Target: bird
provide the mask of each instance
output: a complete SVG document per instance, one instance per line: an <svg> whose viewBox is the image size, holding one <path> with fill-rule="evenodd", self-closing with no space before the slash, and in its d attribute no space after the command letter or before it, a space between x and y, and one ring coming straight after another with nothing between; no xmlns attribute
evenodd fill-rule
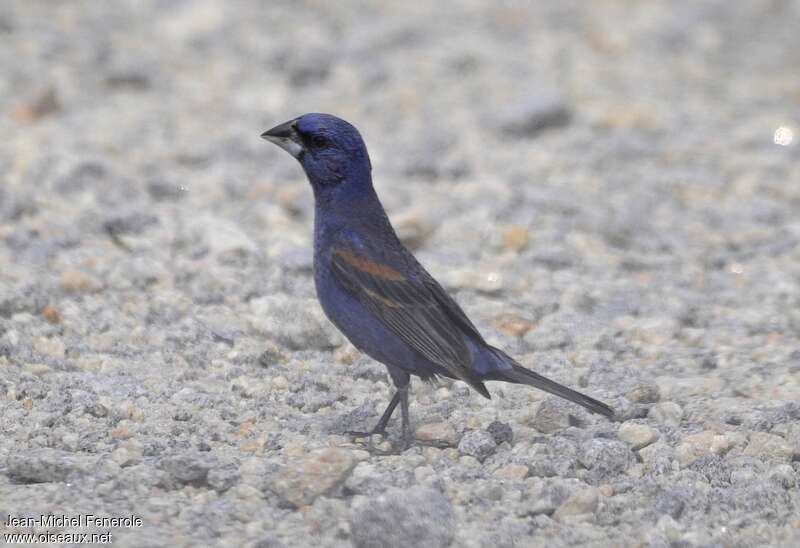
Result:
<svg viewBox="0 0 800 548"><path fill-rule="evenodd" d="M354 436L387 437L387 424L399 404L401 412L401 436L397 451L403 451L413 444L409 414L409 388L412 375L429 382L441 377L463 381L485 398L491 397L484 382L499 381L533 386L579 405L594 413L613 419L615 411L609 405L565 386L526 368L502 350L489 344L458 304L400 241L373 187L372 168L366 145L358 130L348 122L330 114L308 113L268 129L260 136L286 151L299 162L308 179L314 195L313 268L316 293L325 315L358 350L386 366L396 391L373 430L347 433Z"/></svg>

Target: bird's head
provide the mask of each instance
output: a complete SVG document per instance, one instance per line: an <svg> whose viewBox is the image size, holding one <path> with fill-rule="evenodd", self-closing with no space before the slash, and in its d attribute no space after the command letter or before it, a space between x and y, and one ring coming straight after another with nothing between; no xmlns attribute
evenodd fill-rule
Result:
<svg viewBox="0 0 800 548"><path fill-rule="evenodd" d="M366 147L357 129L349 123L332 115L311 113L281 124L265 132L261 136L287 151L298 160L308 177L316 193L329 194L344 181L370 181L371 166Z"/></svg>

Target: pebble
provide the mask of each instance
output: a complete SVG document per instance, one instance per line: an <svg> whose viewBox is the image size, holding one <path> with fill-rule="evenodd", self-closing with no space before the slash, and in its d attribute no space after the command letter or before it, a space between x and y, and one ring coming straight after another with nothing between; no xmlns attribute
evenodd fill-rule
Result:
<svg viewBox="0 0 800 548"><path fill-rule="evenodd" d="M648 417L660 424L666 424L675 427L679 426L683 417L683 409L675 402L665 402L657 403L650 408L648 413Z"/></svg>
<svg viewBox="0 0 800 548"><path fill-rule="evenodd" d="M796 486L797 482L796 472L792 466L788 464L782 464L776 466L770 470L769 475L770 479L785 489L792 489Z"/></svg>
<svg viewBox="0 0 800 548"><path fill-rule="evenodd" d="M388 548L403 548L410 546L425 548L444 548L451 545L455 536L455 518L451 502L438 490L426 487L415 486L407 489L391 488L381 495L354 501L349 524L353 544L358 548L370 548L378 546Z"/></svg>
<svg viewBox="0 0 800 548"><path fill-rule="evenodd" d="M167 489L176 489L184 485L203 486L208 485L208 477L210 469L217 465L216 459L207 453L195 451L188 451L166 456L160 459L159 465L165 474L161 484Z"/></svg>
<svg viewBox="0 0 800 548"><path fill-rule="evenodd" d="M494 453L497 449L497 445L493 436L486 431L478 430L474 430L468 432L463 435L458 445L458 450L463 454L474 458L481 462Z"/></svg>
<svg viewBox="0 0 800 548"><path fill-rule="evenodd" d="M652 474L662 474L675 472L677 468L677 460L673 466L675 455L675 450L664 442L660 440L652 444L642 448L638 453L643 462L645 471Z"/></svg>
<svg viewBox="0 0 800 548"><path fill-rule="evenodd" d="M100 291L102 287L100 283L92 276L84 272L77 270L68 270L61 273L60 282L63 289L70 292L81 293L90 293Z"/></svg>
<svg viewBox="0 0 800 548"><path fill-rule="evenodd" d="M747 445L744 450L744 455L750 455L759 457L766 460L771 460L788 463L792 460L794 453L793 447L781 437L776 435L764 432L753 432L750 436Z"/></svg>
<svg viewBox="0 0 800 548"><path fill-rule="evenodd" d="M49 323L53 324L57 324L61 322L62 318L60 313L57 309L47 306L42 309L42 314Z"/></svg>
<svg viewBox="0 0 800 548"><path fill-rule="evenodd" d="M414 469L414 474L415 480L419 483L424 483L427 479L436 475L435 469L430 466L426 465L424 466L420 466Z"/></svg>
<svg viewBox="0 0 800 548"><path fill-rule="evenodd" d="M574 517L594 514L597 509L599 500L599 491L595 488L588 488L579 491L572 495L555 510L553 517L558 521L569 521Z"/></svg>
<svg viewBox="0 0 800 548"><path fill-rule="evenodd" d="M503 443L513 443L513 431L511 427L508 423L497 421L493 421L486 429L488 433L492 436L496 444L499 445Z"/></svg>
<svg viewBox="0 0 800 548"><path fill-rule="evenodd" d="M276 494L288 505L296 508L310 504L319 497L331 493L345 481L355 467L356 461L350 451L336 448L328 448L311 453L298 462L286 465L267 488Z"/></svg>
<svg viewBox="0 0 800 548"><path fill-rule="evenodd" d="M543 433L548 434L562 430L570 426L570 404L559 398L551 397L547 397L540 403L532 422L532 426Z"/></svg>
<svg viewBox="0 0 800 548"><path fill-rule="evenodd" d="M79 455L55 449L41 448L20 453L11 453L8 457L6 464L6 473L12 481L24 483L43 483L64 482L71 478L76 478L91 472L97 463L97 458L86 455Z"/></svg>
<svg viewBox="0 0 800 548"><path fill-rule="evenodd" d="M128 420L121 420L117 425L117 426L110 431L110 435L113 439L122 440L131 438L134 434L134 427L132 422Z"/></svg>
<svg viewBox="0 0 800 548"><path fill-rule="evenodd" d="M639 384L625 394L625 397L632 402L637 403L657 403L660 398L660 392L658 386L651 384Z"/></svg>
<svg viewBox="0 0 800 548"><path fill-rule="evenodd" d="M532 92L510 102L501 110L493 113L492 118L499 131L507 136L518 138L532 137L544 130L563 126L569 123L571 115L569 108L558 95L538 92Z"/></svg>
<svg viewBox="0 0 800 548"><path fill-rule="evenodd" d="M614 489L612 485L607 484L603 484L598 487L598 493L602 496L607 498L613 496L614 494Z"/></svg>
<svg viewBox="0 0 800 548"><path fill-rule="evenodd" d="M676 451L679 461L683 467L703 455L712 454L724 455L734 446L742 444L743 440L742 436L736 433L729 433L721 434L711 431L705 431L683 437L682 443L677 446Z"/></svg>
<svg viewBox="0 0 800 548"><path fill-rule="evenodd" d="M494 319L493 324L501 333L511 337L522 337L529 331L535 328L536 324L534 322L527 320L516 314L504 314Z"/></svg>
<svg viewBox="0 0 800 548"><path fill-rule="evenodd" d="M501 479L514 480L522 480L528 476L529 470L526 465L518 464L509 464L499 468L493 472L493 476Z"/></svg>
<svg viewBox="0 0 800 548"><path fill-rule="evenodd" d="M66 350L64 342L58 338L48 338L40 337L35 343L34 348L40 353L53 358L64 358L65 356Z"/></svg>
<svg viewBox="0 0 800 548"><path fill-rule="evenodd" d="M598 438L585 441L579 448L578 459L581 465L590 470L592 479L599 484L601 480L608 480L624 472L635 463L634 455L626 444L618 441Z"/></svg>
<svg viewBox="0 0 800 548"><path fill-rule="evenodd" d="M11 115L17 122L29 124L36 122L40 119L49 116L57 114L63 109L56 89L52 88L47 88L37 94L28 101L19 105L11 111Z"/></svg>
<svg viewBox="0 0 800 548"><path fill-rule="evenodd" d="M617 434L618 438L631 446L632 450L639 450L651 444L658 439L658 433L651 428L645 425L628 422L624 422L619 428Z"/></svg>
<svg viewBox="0 0 800 548"><path fill-rule="evenodd" d="M277 345L272 344L266 341L264 344L265 349L259 354L257 362L261 367L268 368L276 364L280 364L286 361L286 357Z"/></svg>
<svg viewBox="0 0 800 548"><path fill-rule="evenodd" d="M455 447L458 443L458 434L450 423L446 422L438 422L420 425L416 430L415 435L416 439L423 442L429 442L440 444L444 444Z"/></svg>
<svg viewBox="0 0 800 548"><path fill-rule="evenodd" d="M502 500L504 492L503 487L498 484L487 484L477 489L476 494L482 499L494 501L498 501Z"/></svg>
<svg viewBox="0 0 800 548"><path fill-rule="evenodd" d="M278 390L285 390L288 386L288 380L282 375L277 375L271 379L271 388Z"/></svg>
<svg viewBox="0 0 800 548"><path fill-rule="evenodd" d="M526 481L527 487L523 494L515 512L518 516L522 517L537 516L542 515L551 516L555 511L569 496L569 492L566 485L561 484L558 480L546 483L534 478Z"/></svg>
<svg viewBox="0 0 800 548"><path fill-rule="evenodd" d="M137 465L141 462L143 454L143 447L141 443L134 439L129 439L112 452L111 455L112 460L121 467L125 467Z"/></svg>
<svg viewBox="0 0 800 548"><path fill-rule="evenodd" d="M504 245L506 249L514 252L518 252L522 251L528 247L530 240L530 236L527 228L520 226L513 226L505 230L503 237Z"/></svg>

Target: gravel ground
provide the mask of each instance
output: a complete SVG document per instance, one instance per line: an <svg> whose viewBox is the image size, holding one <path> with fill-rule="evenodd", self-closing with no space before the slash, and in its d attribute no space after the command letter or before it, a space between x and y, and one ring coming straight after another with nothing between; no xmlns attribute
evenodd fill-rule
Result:
<svg viewBox="0 0 800 548"><path fill-rule="evenodd" d="M44 514L138 516L142 526L110 528L116 546L510 546L796 546L800 544L800 118L800 1L467 1L448 7L431 3L150 1L52 2L27 0L0 7L0 521ZM356 353L325 319L313 295L311 256L312 196L296 162L257 137L265 128L308 111L332 112L357 124L369 145L378 191L403 237L488 336L526 365L615 405L621 420L612 423L529 388L491 383L488 402L460 383L414 384L411 409L419 438L448 444L448 448L415 447L396 457L372 456L343 433L375 422L393 390L382 366ZM48 529L0 526L3 532Z"/></svg>

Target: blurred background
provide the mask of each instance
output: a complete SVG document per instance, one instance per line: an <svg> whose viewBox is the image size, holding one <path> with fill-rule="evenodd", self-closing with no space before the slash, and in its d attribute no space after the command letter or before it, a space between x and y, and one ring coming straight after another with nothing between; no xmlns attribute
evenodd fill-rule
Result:
<svg viewBox="0 0 800 548"><path fill-rule="evenodd" d="M401 545L416 533L431 546L791 545L799 539L800 419L800 70L800 1L790 0L637 2L628 0L407 2L30 1L0 4L0 475L0 516L84 513L143 516L143 528L113 529L118 545L236 544L270 546ZM372 458L341 433L376 421L391 392L383 367L357 354L325 320L314 298L311 257L312 195L297 163L258 134L305 112L331 112L357 125L369 147L376 187L401 237L459 301L492 343L507 349L525 364L615 405L623 422L609 424L523 387L494 386L492 402L481 401L461 384L414 385L413 417L449 449L418 448L389 459Z"/></svg>

